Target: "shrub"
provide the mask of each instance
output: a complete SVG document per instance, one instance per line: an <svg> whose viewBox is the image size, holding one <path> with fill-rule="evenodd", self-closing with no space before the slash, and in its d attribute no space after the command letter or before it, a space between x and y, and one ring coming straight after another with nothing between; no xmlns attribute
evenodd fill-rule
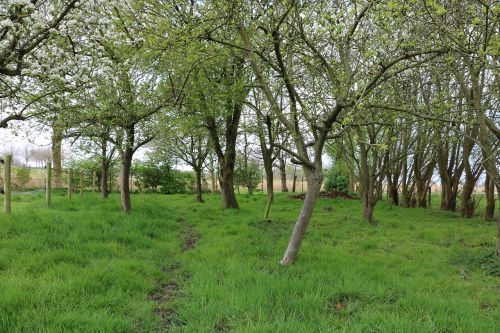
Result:
<svg viewBox="0 0 500 333"><path fill-rule="evenodd" d="M326 175L325 186L325 191L336 191L343 192L347 193L349 189L349 177L347 173L340 168L333 167Z"/></svg>
<svg viewBox="0 0 500 333"><path fill-rule="evenodd" d="M261 168L257 160L251 159L247 160L247 164L242 156L238 155L236 159L234 174L234 183L237 185L244 186L248 187L250 191L253 191L261 181L262 177L262 173Z"/></svg>
<svg viewBox="0 0 500 333"><path fill-rule="evenodd" d="M16 170L15 179L14 181L17 186L24 190L26 185L27 185L31 178L30 173L31 175L31 169L27 167L23 167Z"/></svg>
<svg viewBox="0 0 500 333"><path fill-rule="evenodd" d="M148 161L144 162L139 162L135 163L132 172L135 177L136 177L135 184L139 189L143 189L147 192L159 192L165 194L187 193L190 192L190 184L194 184L195 181L192 173L173 170L167 163L155 163L152 161Z"/></svg>

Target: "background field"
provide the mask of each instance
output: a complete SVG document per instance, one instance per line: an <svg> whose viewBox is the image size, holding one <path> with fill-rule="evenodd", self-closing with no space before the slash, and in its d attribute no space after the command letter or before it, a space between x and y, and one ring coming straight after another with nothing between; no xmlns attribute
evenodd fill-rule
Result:
<svg viewBox="0 0 500 333"><path fill-rule="evenodd" d="M241 211L225 211L220 209L220 197L207 195L205 204L196 204L192 196L134 195L132 215L121 214L118 195L113 194L108 201L102 201L97 194L85 193L83 198L76 195L70 203L62 190L54 195L54 206L50 209L45 207L42 194L14 196L12 216L0 215L0 332L145 332L158 331L181 332L497 332L500 325L500 262L492 255L496 239L496 225L477 219L465 220L452 213L428 209L404 209L381 202L375 209L376 226L370 226L362 221L360 201L321 199L319 203L297 260L292 266L284 268L278 265L301 204L279 193L271 212L272 223L262 222L265 199L263 195L239 196Z"/></svg>

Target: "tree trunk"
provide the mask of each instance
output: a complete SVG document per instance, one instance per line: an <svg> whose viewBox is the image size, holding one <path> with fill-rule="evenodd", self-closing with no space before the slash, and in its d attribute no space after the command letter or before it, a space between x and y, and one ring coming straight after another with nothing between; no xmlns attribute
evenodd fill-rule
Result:
<svg viewBox="0 0 500 333"><path fill-rule="evenodd" d="M297 178L296 171L296 167L294 167L293 179L292 186L292 192L295 193L296 191L296 184Z"/></svg>
<svg viewBox="0 0 500 333"><path fill-rule="evenodd" d="M102 146L101 153L101 180L100 178L101 184L101 197L104 199L108 198L109 193L108 186L109 164L107 160L107 147L105 144Z"/></svg>
<svg viewBox="0 0 500 333"><path fill-rule="evenodd" d="M122 159L120 179L121 193L121 199L122 209L126 214L130 213L131 209L130 186L130 181L129 183L133 153L132 148L126 147L123 154Z"/></svg>
<svg viewBox="0 0 500 333"><path fill-rule="evenodd" d="M230 165L225 165L221 169L220 185L221 189L222 199L223 208L226 209L230 208L235 209L239 209L239 207L234 190L234 181L233 177L234 163L234 158L233 160L233 166L231 169Z"/></svg>
<svg viewBox="0 0 500 333"><path fill-rule="evenodd" d="M202 174L201 169L197 168L195 169L196 179L196 198L197 202L203 203L204 201L202 197L202 189L203 191L202 184Z"/></svg>
<svg viewBox="0 0 500 333"><path fill-rule="evenodd" d="M368 199L364 201L364 218L367 223L372 224L373 224L373 215L375 204L375 200L372 198L366 198ZM369 195L369 197L373 197L373 195Z"/></svg>
<svg viewBox="0 0 500 333"><path fill-rule="evenodd" d="M469 138L465 138L464 143L463 155L464 163L465 177L465 181L463 185L461 199L461 215L468 218L472 218L474 211L474 203L472 199L472 195L477 178L474 174L474 171L471 166L469 159L472 149L468 149L473 146L474 142Z"/></svg>
<svg viewBox="0 0 500 333"><path fill-rule="evenodd" d="M367 223L372 224L373 222L373 216L374 208L376 204L377 200L377 194L375 193L376 189L373 188L373 184L369 177L363 186L363 201L364 209L363 214L364 218Z"/></svg>
<svg viewBox="0 0 500 333"><path fill-rule="evenodd" d="M427 191L427 187L425 183L425 180L419 179L418 179L414 182L416 182L416 198L417 202L416 203L418 207L426 208L427 206L427 197L426 195Z"/></svg>
<svg viewBox="0 0 500 333"><path fill-rule="evenodd" d="M355 191L355 177L353 168L348 168L348 178L349 176L348 187L349 193L354 193Z"/></svg>
<svg viewBox="0 0 500 333"><path fill-rule="evenodd" d="M63 188L62 175L62 136L61 131L54 127L53 131L52 146L53 171L54 187L57 188Z"/></svg>
<svg viewBox="0 0 500 333"><path fill-rule="evenodd" d="M377 182L376 189L376 197L377 201L382 200L383 192L383 179L381 179Z"/></svg>
<svg viewBox="0 0 500 333"><path fill-rule="evenodd" d="M495 209L495 185L488 173L486 175L485 183L484 188L485 186L486 207L485 212L485 220L490 221L492 221L494 217Z"/></svg>
<svg viewBox="0 0 500 333"><path fill-rule="evenodd" d="M273 203L274 198L273 179L272 163L273 162L269 161L271 163L265 163L266 180L267 200L264 216L264 220L269 220L269 215L272 203Z"/></svg>
<svg viewBox="0 0 500 333"><path fill-rule="evenodd" d="M463 186L462 192L462 196L461 201L462 201L461 208L461 212L462 216L469 218L472 218L474 213L474 202L472 198L472 194L474 189L474 183L470 182L471 181L466 181Z"/></svg>
<svg viewBox="0 0 500 333"><path fill-rule="evenodd" d="M217 189L216 187L217 181L216 173L214 165L214 161L212 157L210 157L210 168L209 168L211 183L211 190L212 194L215 194Z"/></svg>
<svg viewBox="0 0 500 333"><path fill-rule="evenodd" d="M285 159L280 157L279 160L279 165L281 184L281 191L284 192L288 192L286 174L286 166Z"/></svg>
<svg viewBox="0 0 500 333"><path fill-rule="evenodd" d="M107 164L104 162L101 167L102 168L101 175L100 183L101 189L101 197L104 199L108 198L109 194L108 185L108 174L109 172Z"/></svg>
<svg viewBox="0 0 500 333"><path fill-rule="evenodd" d="M451 184L442 175L441 177L441 202L440 206L441 210L448 210L449 205L450 205L449 201L449 197L451 190Z"/></svg>
<svg viewBox="0 0 500 333"><path fill-rule="evenodd" d="M323 180L323 175L322 171L309 170L305 169L304 171L306 175L307 187L307 191L301 211L296 223L283 258L280 263L285 266L294 261L297 255L299 249L317 202Z"/></svg>
<svg viewBox="0 0 500 333"><path fill-rule="evenodd" d="M398 185L393 183L395 182L392 182L391 175L388 175L387 178L388 179L387 186L387 190L391 205L395 205L398 206L399 204L399 194L397 186Z"/></svg>

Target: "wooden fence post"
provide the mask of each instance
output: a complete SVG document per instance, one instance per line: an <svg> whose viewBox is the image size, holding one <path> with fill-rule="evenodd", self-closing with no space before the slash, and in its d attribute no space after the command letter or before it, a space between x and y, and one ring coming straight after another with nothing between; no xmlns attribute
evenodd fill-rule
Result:
<svg viewBox="0 0 500 333"><path fill-rule="evenodd" d="M12 155L8 154L4 156L3 164L4 162L4 211L7 215L11 213L11 171Z"/></svg>
<svg viewBox="0 0 500 333"><path fill-rule="evenodd" d="M84 180L84 172L82 171L80 171L79 185L80 189L80 196L83 196L83 192Z"/></svg>
<svg viewBox="0 0 500 333"><path fill-rule="evenodd" d="M52 162L49 158L49 160L47 160L47 173L46 192L46 202L49 207L51 206L51 202L52 182Z"/></svg>
<svg viewBox="0 0 500 333"><path fill-rule="evenodd" d="M68 168L68 192L67 190L68 199L72 200L72 175L71 168Z"/></svg>

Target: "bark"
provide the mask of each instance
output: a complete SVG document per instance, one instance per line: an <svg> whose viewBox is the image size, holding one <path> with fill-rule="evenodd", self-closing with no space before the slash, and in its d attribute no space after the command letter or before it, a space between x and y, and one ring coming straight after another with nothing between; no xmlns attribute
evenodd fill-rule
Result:
<svg viewBox="0 0 500 333"><path fill-rule="evenodd" d="M264 216L264 220L268 220L271 207L272 204L274 200L273 178L272 163L269 159L268 163L267 164L265 160L264 162L264 167L266 175L266 181L267 201Z"/></svg>
<svg viewBox="0 0 500 333"><path fill-rule="evenodd" d="M452 144L452 146L447 142L438 149L438 157L437 161L441 182L441 210L452 211L456 211L458 191L461 176L463 172L464 166L463 160L459 163L460 154L459 153L459 143L458 141Z"/></svg>
<svg viewBox="0 0 500 333"><path fill-rule="evenodd" d="M419 207L426 208L427 206L427 199L426 195L427 191L427 188L425 180L421 179L417 179L416 182L416 192L417 206Z"/></svg>
<svg viewBox="0 0 500 333"><path fill-rule="evenodd" d="M108 183L108 179L109 171L108 166L106 162L103 162L101 166L101 177L100 181L101 193L101 197L104 199L108 198L109 194Z"/></svg>
<svg viewBox="0 0 500 333"><path fill-rule="evenodd" d="M382 200L383 192L383 179L381 179L377 182L376 187L376 197L377 201L380 200Z"/></svg>
<svg viewBox="0 0 500 333"><path fill-rule="evenodd" d="M296 168L294 168L293 178L292 187L292 192L295 193L296 191L296 180L297 182Z"/></svg>
<svg viewBox="0 0 500 333"><path fill-rule="evenodd" d="M236 154L236 147L237 131L242 109L242 105L235 105L232 114L226 118L225 141L225 150L223 151L219 136L218 126L216 124L215 118L211 117L206 117L206 125L209 132L212 143L217 156L219 168L219 182L222 198L222 204L224 209L239 209L239 207L234 190L234 173Z"/></svg>
<svg viewBox="0 0 500 333"><path fill-rule="evenodd" d="M101 197L104 199L108 198L109 192L108 186L109 166L109 162L107 158L107 148L106 141L104 141L101 147L101 180L100 178L101 184Z"/></svg>
<svg viewBox="0 0 500 333"><path fill-rule="evenodd" d="M394 173L388 173L386 177L387 179L387 190L388 196L390 200L391 205L395 205L398 206L399 204L399 193L398 188L399 172L396 176L396 172L392 172Z"/></svg>
<svg viewBox="0 0 500 333"><path fill-rule="evenodd" d="M477 129L474 125L470 132L470 136L471 138L467 137L464 140L463 159L465 175L465 180L462 188L461 199L461 215L468 218L472 218L474 214L475 204L472 197L474 190L475 185L480 174L478 167L475 168L471 165L470 160L472 149L475 144L473 140L471 139L477 137Z"/></svg>
<svg viewBox="0 0 500 333"><path fill-rule="evenodd" d="M461 212L462 216L469 218L472 218L474 213L475 203L473 199L472 200L472 195L474 188L474 183L467 179L463 186L462 191L462 197Z"/></svg>
<svg viewBox="0 0 500 333"><path fill-rule="evenodd" d="M225 110L223 119L224 125L222 130L218 120L213 116L207 115L205 119L205 125L209 133L213 148L218 160L219 169L219 182L221 189L223 208L240 209L234 191L234 171L236 155L236 147L238 132L244 101L249 92L245 90L238 95L228 94L224 104ZM228 88L232 88L244 74L244 67L245 59L236 55L228 60L228 66L224 70L224 81ZM200 90L200 97L203 108L208 110L206 103L206 96ZM223 132L223 143L221 139L220 132Z"/></svg>
<svg viewBox="0 0 500 333"><path fill-rule="evenodd" d="M53 172L54 186L56 188L63 188L62 175L62 134L60 130L56 126L55 125L53 129L52 146Z"/></svg>
<svg viewBox="0 0 500 333"><path fill-rule="evenodd" d="M398 199L400 205L406 208L411 207L411 199L413 195L414 189L414 183L412 177L413 170L414 164L409 166L408 157L404 157L400 168L401 176L401 200ZM410 130L405 129L402 140L401 152L408 154L412 144L410 144ZM397 190L397 182L393 182L393 183ZM399 180L399 174L397 178ZM395 175L393 179L396 179Z"/></svg>
<svg viewBox="0 0 500 333"><path fill-rule="evenodd" d="M228 209L228 208L235 209L239 209L239 207L234 190L234 162L231 169L231 165L226 165L221 168L220 186L221 188L222 200L223 208Z"/></svg>
<svg viewBox="0 0 500 333"><path fill-rule="evenodd" d="M131 209L130 186L130 181L131 168L133 153L133 149L130 147L126 147L123 152L121 164L120 184L121 190L121 201L122 209L126 214L130 213Z"/></svg>
<svg viewBox="0 0 500 333"><path fill-rule="evenodd" d="M209 168L211 183L211 190L212 194L215 194L217 190L217 180L216 173L214 165L214 161L212 157L210 157L210 168Z"/></svg>
<svg viewBox="0 0 500 333"><path fill-rule="evenodd" d="M486 174L485 185L486 206L485 213L485 220L490 221L494 220L495 206L495 185L491 178L489 174L488 173Z"/></svg>
<svg viewBox="0 0 500 333"><path fill-rule="evenodd" d="M419 133L416 142L416 150L413 159L413 178L415 186L415 196L416 206L425 208L427 205L427 190L430 185L431 179L434 172L437 161L436 154L437 156L437 146L430 144L433 138L427 136ZM418 127L419 131L427 130L426 126Z"/></svg>
<svg viewBox="0 0 500 333"><path fill-rule="evenodd" d="M202 184L202 173L200 168L196 168L195 170L196 178L196 198L197 202L203 203L204 201L202 197L202 189L203 191Z"/></svg>
<svg viewBox="0 0 500 333"><path fill-rule="evenodd" d="M423 208L427 207L427 190L429 186L436 162L432 157L426 157L431 160L424 161L424 157L419 153L415 155L414 179L416 194L415 198L416 200L416 205Z"/></svg>
<svg viewBox="0 0 500 333"><path fill-rule="evenodd" d="M297 220L284 256L281 261L281 265L285 266L295 260L302 241L314 210L319 194L323 180L323 173L319 170L309 170L304 167L304 172L306 175L307 186L307 191L300 214Z"/></svg>
<svg viewBox="0 0 500 333"><path fill-rule="evenodd" d="M288 192L287 184L286 171L286 163L285 158L281 157L278 158L279 162L279 167L281 183L281 191L284 192Z"/></svg>
<svg viewBox="0 0 500 333"><path fill-rule="evenodd" d="M373 212L377 201L377 197L375 193L377 185L370 169L368 158L368 149L365 143L360 142L359 144L360 152L359 156L360 168L360 184L362 188L363 208L363 215L366 222L372 224L373 222ZM361 135L361 132L358 133Z"/></svg>
<svg viewBox="0 0 500 333"><path fill-rule="evenodd" d="M364 217L365 221L369 223L369 224L373 224L373 214L376 202L376 201L373 197L373 195L370 195L368 192L368 196L364 201Z"/></svg>

